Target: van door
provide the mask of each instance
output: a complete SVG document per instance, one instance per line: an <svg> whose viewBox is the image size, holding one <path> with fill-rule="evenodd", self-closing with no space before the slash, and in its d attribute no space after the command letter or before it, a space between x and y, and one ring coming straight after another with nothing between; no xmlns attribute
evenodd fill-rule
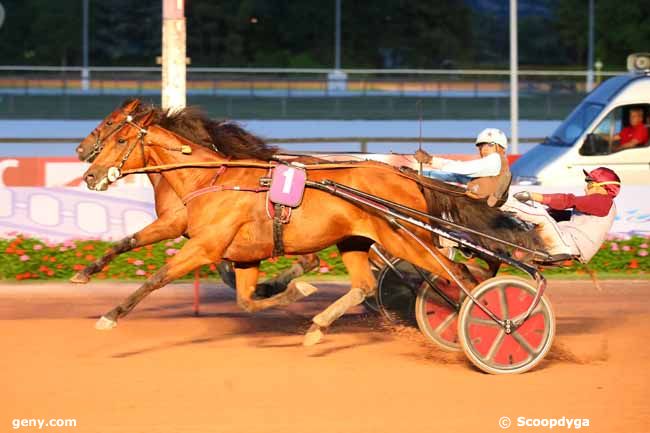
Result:
<svg viewBox="0 0 650 433"><path fill-rule="evenodd" d="M650 184L650 139L631 148L621 149L620 132L626 127L630 127L630 111L639 108L643 110L643 127L650 128L650 104L636 104L616 107L586 136L575 159L571 165L571 169L576 171L584 169L588 171L599 166L605 166L615 170L624 184Z"/></svg>

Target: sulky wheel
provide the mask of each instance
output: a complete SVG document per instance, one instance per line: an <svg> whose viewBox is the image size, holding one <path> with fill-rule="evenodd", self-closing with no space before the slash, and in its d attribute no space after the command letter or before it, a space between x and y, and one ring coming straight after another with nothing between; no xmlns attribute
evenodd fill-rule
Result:
<svg viewBox="0 0 650 433"><path fill-rule="evenodd" d="M379 274L377 281L376 299L380 309L386 318L393 322L399 322L414 325L414 310L416 294L423 281L423 280L413 264L401 259L391 259L392 267L386 265ZM399 272L399 276L393 269L393 266Z"/></svg>
<svg viewBox="0 0 650 433"><path fill-rule="evenodd" d="M460 310L458 330L461 346L472 363L485 372L495 374L510 374L521 373L533 368L543 359L551 346L555 331L555 319L551 305L547 298L543 296L529 318L522 324L509 334L478 307L467 297ZM534 297L536 290L529 280L508 276L491 278L478 285L471 293L474 297L502 320L508 319L515 320L526 312Z"/></svg>
<svg viewBox="0 0 650 433"><path fill-rule="evenodd" d="M435 286L435 290L426 282L421 283L415 306L415 315L419 329L426 337L448 351L460 351L461 347L458 338L458 308L461 291L458 286L441 278L436 278L431 281Z"/></svg>

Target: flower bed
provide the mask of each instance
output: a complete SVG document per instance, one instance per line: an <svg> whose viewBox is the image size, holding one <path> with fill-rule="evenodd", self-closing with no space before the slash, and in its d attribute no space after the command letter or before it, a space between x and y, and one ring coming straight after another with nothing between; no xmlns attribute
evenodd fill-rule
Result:
<svg viewBox="0 0 650 433"><path fill-rule="evenodd" d="M49 243L33 238L18 236L10 239L0 239L0 279L25 280L66 279L106 253L112 243L95 240L83 240L58 243ZM650 274L649 239L641 237L615 238L606 241L588 266L594 271L634 276ZM148 277L175 255L185 242L182 237L133 250L116 258L99 273L93 277L97 279L143 279ZM335 246L318 253L321 260L320 267L311 274L345 275L345 270ZM297 260L291 256L263 261L261 268L261 278L270 277L293 264ZM567 266L562 268L551 268L544 270L545 275L561 275L586 273L584 267L573 262L567 262ZM219 278L214 265L201 267L200 274L201 278ZM513 272L512 268L504 267L503 273Z"/></svg>

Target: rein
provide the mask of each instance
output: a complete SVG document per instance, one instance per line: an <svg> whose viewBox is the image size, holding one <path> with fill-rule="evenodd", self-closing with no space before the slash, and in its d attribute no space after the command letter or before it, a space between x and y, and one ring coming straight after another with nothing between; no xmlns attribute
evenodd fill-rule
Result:
<svg viewBox="0 0 650 433"><path fill-rule="evenodd" d="M168 171L185 168L203 168L234 167L263 168L273 168L279 164L276 162L265 162L267 163L248 161L206 161L198 162L182 163L150 166L126 170L121 173L119 177L123 177L132 174ZM375 165L370 165L359 163L333 163L311 164L304 164L296 163L296 165L306 170L324 170L335 169L358 168L372 168L386 170L408 179L413 180L425 188L441 191L449 194L461 196L466 194L461 191L457 191L422 182L415 177L404 173L391 166ZM151 142L145 145L153 145ZM172 150L182 151L177 149L168 149Z"/></svg>
<svg viewBox="0 0 650 433"><path fill-rule="evenodd" d="M204 168L237 167L260 168L272 169L281 162L229 161L199 161L195 162L145 166L139 168L120 171L139 142L144 156L144 146L159 146L171 151L177 151L184 154L191 154L193 149L188 145L182 145L176 148L162 145L151 142L145 143L145 137L150 131L134 122L133 116L128 115L117 129L121 128L126 123L138 129L138 135L117 166L110 167L107 174L107 180L112 183L121 178L131 174L142 173L160 172L184 168ZM388 171L415 182L422 187L443 192L451 195L464 196L465 192L450 189L424 182L416 177L403 172L394 167L383 164L349 163L326 163L312 164L292 163L305 170L322 170L356 168L373 168Z"/></svg>

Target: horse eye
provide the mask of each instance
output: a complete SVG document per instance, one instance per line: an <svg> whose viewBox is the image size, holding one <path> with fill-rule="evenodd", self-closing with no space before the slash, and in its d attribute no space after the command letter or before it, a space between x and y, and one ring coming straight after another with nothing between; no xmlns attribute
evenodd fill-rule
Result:
<svg viewBox="0 0 650 433"><path fill-rule="evenodd" d="M111 121L110 119L107 123L107 125L111 126L113 123L112 119Z"/></svg>
<svg viewBox="0 0 650 433"><path fill-rule="evenodd" d="M123 138L119 138L121 139L118 139L118 143L123 144L127 141Z"/></svg>

